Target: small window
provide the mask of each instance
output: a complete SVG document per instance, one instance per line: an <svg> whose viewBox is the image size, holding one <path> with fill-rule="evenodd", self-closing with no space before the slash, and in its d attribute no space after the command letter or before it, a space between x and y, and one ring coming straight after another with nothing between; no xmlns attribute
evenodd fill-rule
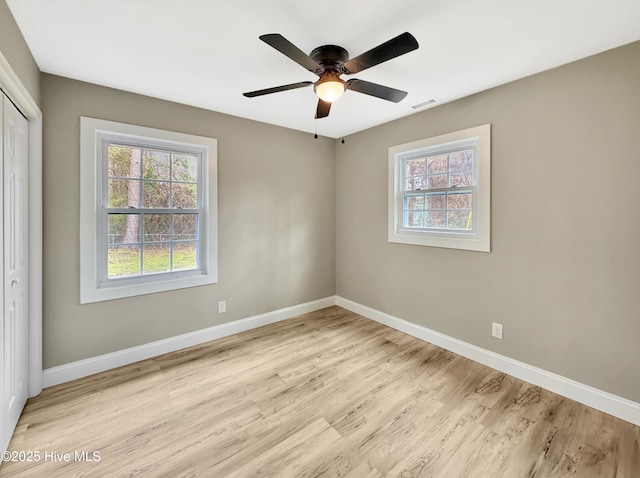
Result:
<svg viewBox="0 0 640 478"><path fill-rule="evenodd" d="M81 118L82 136L81 273L81 303L98 301L213 283L217 282L216 229L216 140L212 139L87 118Z"/></svg>
<svg viewBox="0 0 640 478"><path fill-rule="evenodd" d="M389 148L389 241L411 244L490 252L490 124L473 128Z"/></svg>

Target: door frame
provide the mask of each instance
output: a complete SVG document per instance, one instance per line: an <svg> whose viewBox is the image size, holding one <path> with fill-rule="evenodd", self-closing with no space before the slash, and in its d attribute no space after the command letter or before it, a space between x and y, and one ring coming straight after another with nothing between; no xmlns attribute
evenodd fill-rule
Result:
<svg viewBox="0 0 640 478"><path fill-rule="evenodd" d="M42 112L2 53L0 51L0 87L26 117L28 121L29 148L28 163L28 183L29 187L28 198L29 205L28 210L29 217L28 222L28 252L29 256L28 311L29 344L28 359L28 392L29 398L38 395L42 389L42 253L42 217Z"/></svg>

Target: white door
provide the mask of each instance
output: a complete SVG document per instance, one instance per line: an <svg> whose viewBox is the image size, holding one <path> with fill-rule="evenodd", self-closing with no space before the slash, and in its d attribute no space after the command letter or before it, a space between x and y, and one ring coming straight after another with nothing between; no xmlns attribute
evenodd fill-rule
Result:
<svg viewBox="0 0 640 478"><path fill-rule="evenodd" d="M5 450L28 396L28 319L27 302L28 267L27 192L28 125L27 121L5 95L2 95L3 139L2 171L3 277L3 318L2 337L3 375L2 426L0 440L0 449Z"/></svg>

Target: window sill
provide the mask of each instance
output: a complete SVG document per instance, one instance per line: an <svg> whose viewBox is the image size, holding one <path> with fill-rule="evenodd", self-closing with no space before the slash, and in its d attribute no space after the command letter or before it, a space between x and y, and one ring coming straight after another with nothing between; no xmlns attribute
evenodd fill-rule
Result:
<svg viewBox="0 0 640 478"><path fill-rule="evenodd" d="M133 284L129 281L123 282L116 281L99 287L81 287L81 304L97 302L115 299L137 296L173 290L213 284L217 282L217 277L211 274L200 273L197 275L191 275L187 277L175 278L177 277L167 277L163 278L159 275L153 278L153 282L148 282Z"/></svg>
<svg viewBox="0 0 640 478"><path fill-rule="evenodd" d="M389 232L388 241L392 243L396 243L413 245L466 250L484 252L490 252L490 246L488 238L483 241L478 234L439 232L406 231L402 230L398 232Z"/></svg>

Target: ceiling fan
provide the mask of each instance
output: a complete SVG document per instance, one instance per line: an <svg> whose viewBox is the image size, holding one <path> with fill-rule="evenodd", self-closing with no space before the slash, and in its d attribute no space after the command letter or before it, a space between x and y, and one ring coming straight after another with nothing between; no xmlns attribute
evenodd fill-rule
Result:
<svg viewBox="0 0 640 478"><path fill-rule="evenodd" d="M348 51L340 46L332 45L325 45L317 47L308 55L295 46L280 34L265 34L258 38L308 70L316 74L319 78L317 82L306 81L243 93L247 97L255 97L314 85L315 94L319 97L315 118L328 117L332 102L338 99L347 89L397 103L406 96L407 92L358 79L342 80L339 76L343 74L351 75L402 55L418 48L418 42L410 33L406 32L350 60Z"/></svg>

